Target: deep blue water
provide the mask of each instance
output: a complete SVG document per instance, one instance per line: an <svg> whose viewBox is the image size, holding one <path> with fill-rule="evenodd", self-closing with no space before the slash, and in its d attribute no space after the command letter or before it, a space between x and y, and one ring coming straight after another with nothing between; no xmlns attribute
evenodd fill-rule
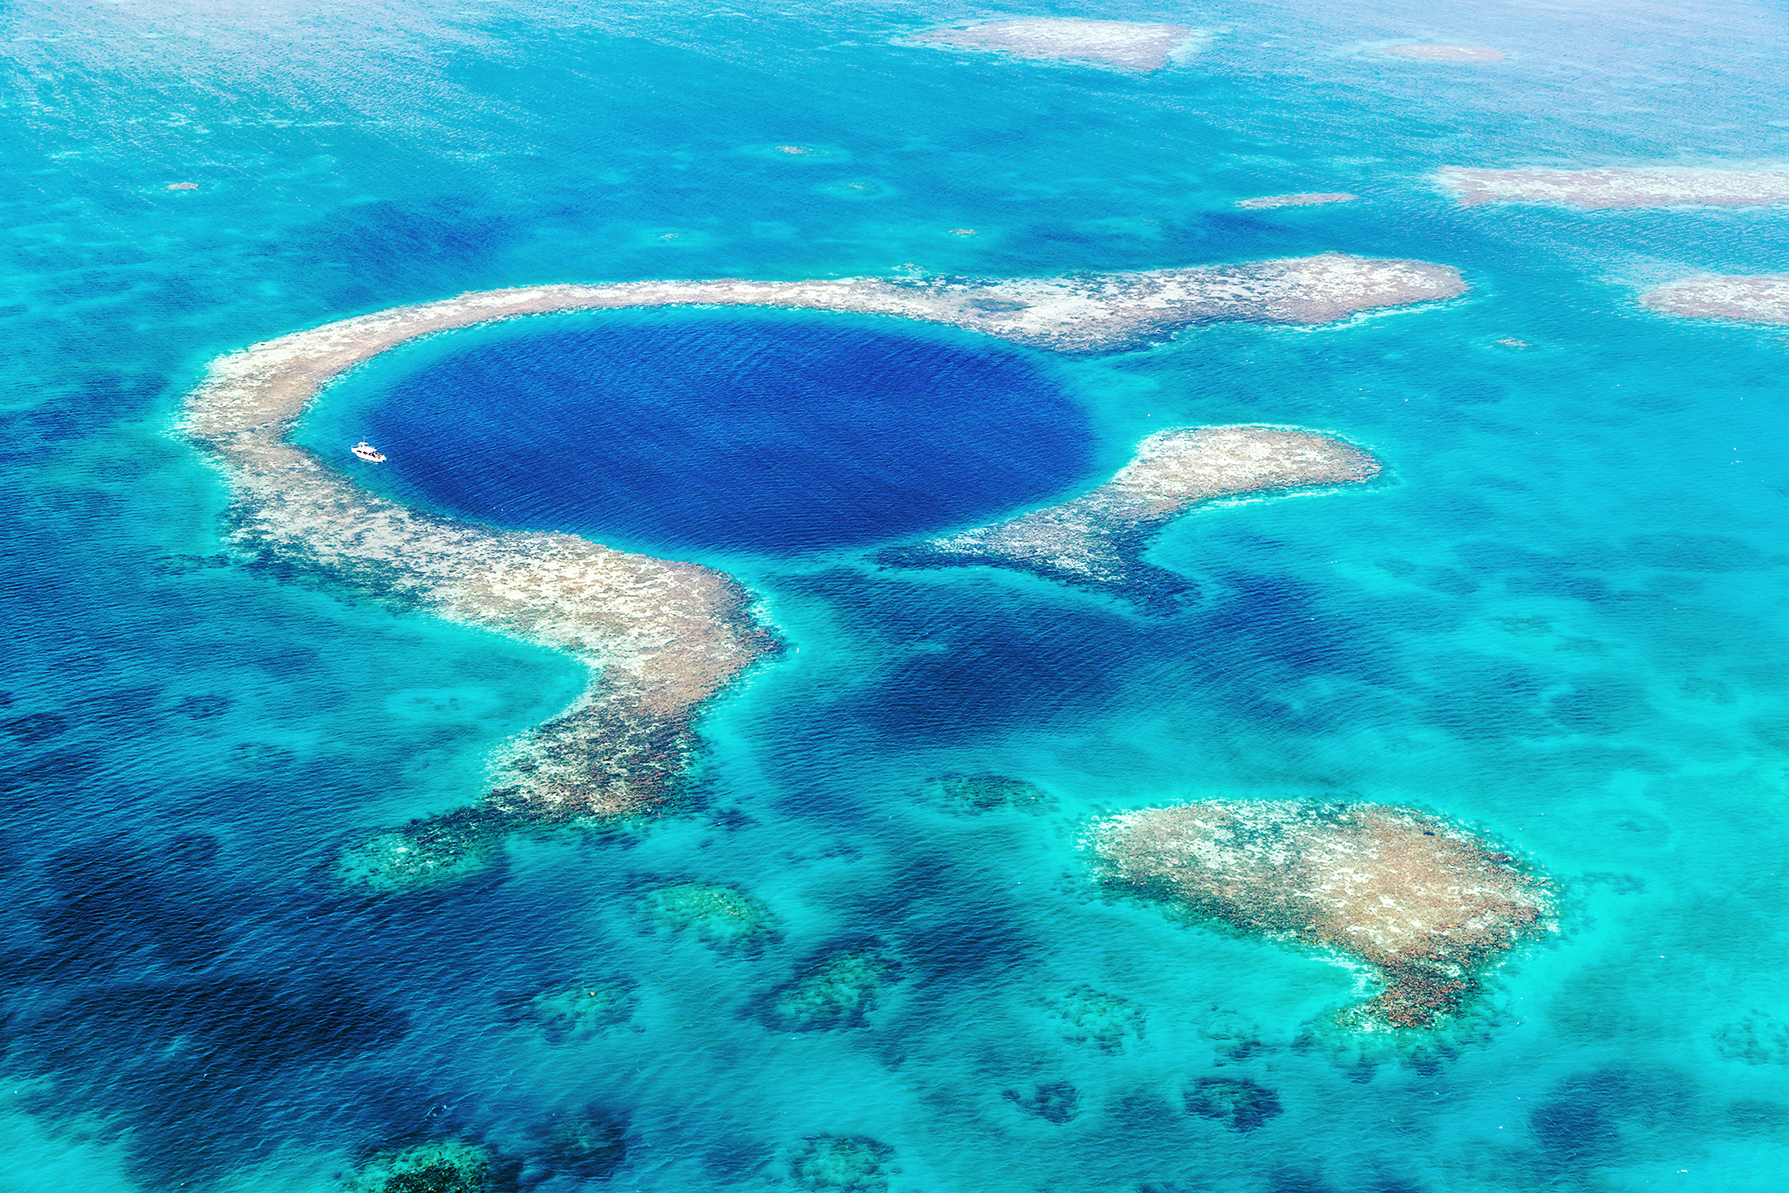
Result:
<svg viewBox="0 0 1789 1193"><path fill-rule="evenodd" d="M1671 322L1635 305L1644 287L1694 272L1789 269L1784 211L1456 209L1427 179L1435 167L1789 161L1782 10L1765 4L1218 4L1195 12L1121 2L1069 14L1183 20L1213 31L1189 61L1147 78L902 46L899 34L976 12L946 5L423 4L324 7L22 4L5 9L3 414L0 928L0 1190L325 1191L369 1149L453 1133L536 1159L555 1120L585 1110L622 1127L628 1155L608 1179L533 1170L540 1189L783 1190L806 1138L861 1135L888 1147L891 1191L1776 1191L1789 1164L1789 816L1789 466L1782 330ZM1211 325L1148 351L1072 362L880 321L698 312L537 320L420 343L347 379L303 426L319 446L405 444L379 482L491 521L564 526L725 566L749 585L794 648L713 707L696 809L630 836L522 841L491 880L409 900L348 895L329 879L340 848L479 792L490 751L572 701L586 678L562 657L220 556L221 481L169 428L206 360L264 337L396 304L527 282L1148 268L1333 249L1459 266L1474 288L1458 303L1306 329ZM1564 931L1501 970L1474 1025L1418 1056L1324 1035L1322 1016L1360 994L1357 975L1326 960L1097 899L1076 842L1093 813L1201 796L1314 796L1412 802L1491 832L1566 884ZM1017 575L878 569L873 544L1096 483L1158 426L1246 419L1340 432L1387 461L1382 485L1201 511L1170 530L1150 557L1199 583L1188 609L1159 618ZM754 957L642 931L639 892L685 879L737 884L775 910L783 934ZM819 956L869 943L899 960L899 978L860 1026L800 1032L776 1027L762 1007ZM541 988L604 979L635 984L629 1023L555 1044L507 1010ZM470 465L479 436L522 435L521 403L564 433L525 457L576 478L578 452L637 452L572 486ZM952 770L1010 773L1052 793L1045 807L960 816L927 796L927 778ZM645 475L653 400L715 461L746 441L792 462L741 482L754 462ZM1187 1110L1186 1093L1214 1077L1271 1088L1284 1112L1246 1133ZM1467 69L1370 58L1363 47L1403 37L1500 45L1509 61ZM796 370L703 392L742 337ZM1243 212L1236 198L1299 189L1357 192L1353 206ZM1109 1051L1067 1029L1092 990L1125 1026ZM793 480L867 513L812 522L775 492ZM479 360L544 379L496 406L470 382ZM644 384L593 392L583 372L597 351ZM834 386L880 359L927 386ZM822 428L797 419L793 392L829 411ZM757 501L761 521L702 517ZM591 433L593 408L629 441Z"/></svg>
<svg viewBox="0 0 1789 1193"><path fill-rule="evenodd" d="M319 406L302 441L335 460L347 444L368 437L389 456L385 467L355 469L395 496L452 514L681 552L697 549L786 554L872 542L984 520L1051 495L1082 479L1090 463L1088 416L1057 385L1046 362L975 336L912 328L897 321L836 316L686 311L536 319L486 330L475 347L451 336L364 369Z"/></svg>

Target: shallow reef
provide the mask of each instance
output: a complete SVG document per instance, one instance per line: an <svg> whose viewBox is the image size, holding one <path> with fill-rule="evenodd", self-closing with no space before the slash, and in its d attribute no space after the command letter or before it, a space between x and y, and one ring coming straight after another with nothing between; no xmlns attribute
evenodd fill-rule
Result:
<svg viewBox="0 0 1789 1193"><path fill-rule="evenodd" d="M487 1148L463 1141L450 1139L383 1153L372 1158L346 1184L347 1193L500 1193L509 1183L500 1180L494 1156Z"/></svg>
<svg viewBox="0 0 1789 1193"><path fill-rule="evenodd" d="M1167 429L1144 438L1130 462L1110 480L1087 494L1031 513L919 543L887 549L877 556L883 563L913 567L986 566L1016 569L1083 588L1123 595L1151 612L1171 612L1192 588L1187 579L1144 562L1141 556L1162 528L1188 510L1210 501L1269 491L1360 483L1377 475L1383 466L1371 455L1335 438L1301 430L1247 425Z"/></svg>
<svg viewBox="0 0 1789 1193"><path fill-rule="evenodd" d="M1672 206L1756 206L1789 203L1789 171L1778 169L1716 169L1679 167L1582 169L1477 169L1446 167L1438 172L1438 181L1464 205L1504 202L1554 203L1594 209Z"/></svg>
<svg viewBox="0 0 1789 1193"><path fill-rule="evenodd" d="M583 980L546 989L529 997L509 999L504 1010L512 1021L534 1025L549 1044L557 1044L590 1039L630 1023L639 1003L637 983L623 978Z"/></svg>
<svg viewBox="0 0 1789 1193"><path fill-rule="evenodd" d="M1216 1120L1239 1132L1252 1131L1283 1112L1279 1097L1273 1090L1247 1079L1208 1077L1198 1079L1185 1093L1185 1105L1188 1113Z"/></svg>
<svg viewBox="0 0 1789 1193"><path fill-rule="evenodd" d="M892 1148L868 1137L824 1135L805 1138L791 1150L787 1158L788 1175L796 1187L816 1193L886 1193L890 1186Z"/></svg>
<svg viewBox="0 0 1789 1193"><path fill-rule="evenodd" d="M1789 274L1763 274L1759 275L1711 275L1688 278L1649 290L1639 297L1642 305L1661 313L1683 317L1716 319L1765 324L1789 324Z"/></svg>
<svg viewBox="0 0 1789 1193"><path fill-rule="evenodd" d="M663 885L647 893L639 907L644 922L657 932L693 939L722 952L754 954L781 936L781 924L767 905L735 887L719 884L687 882Z"/></svg>
<svg viewBox="0 0 1789 1193"><path fill-rule="evenodd" d="M1139 71L1154 71L1167 65L1172 51L1198 37L1197 30L1175 25L1051 17L997 20L915 34L914 41L974 49L996 51L1027 59L1095 63Z"/></svg>
<svg viewBox="0 0 1789 1193"><path fill-rule="evenodd" d="M1372 965L1385 984L1381 994L1343 1019L1356 1027L1430 1028L1459 1011L1479 993L1481 973L1521 941L1552 928L1554 885L1507 854L1437 817L1403 807L1283 800L1202 802L1119 814L1096 824L1089 837L1104 884L1112 892L1164 904L1189 920L1222 922L1236 929L1333 950Z"/></svg>
<svg viewBox="0 0 1789 1193"><path fill-rule="evenodd" d="M884 988L899 977L900 965L891 957L876 947L858 947L839 950L825 956L789 982L775 990L761 1006L761 1017L768 1026L782 1031L806 1031L851 1028L863 1025L866 1016L876 1008Z"/></svg>
<svg viewBox="0 0 1789 1193"><path fill-rule="evenodd" d="M977 814L1004 808L1037 810L1053 802L1053 797L1039 787L1026 781L991 773L953 773L934 777L928 785L938 803L955 812Z"/></svg>
<svg viewBox="0 0 1789 1193"><path fill-rule="evenodd" d="M1087 986L1078 986L1051 1002L1047 1012L1065 1041L1074 1044L1092 1047L1104 1052L1120 1052L1128 1041L1139 1039L1144 1035L1146 1019L1142 1008L1130 1000Z"/></svg>

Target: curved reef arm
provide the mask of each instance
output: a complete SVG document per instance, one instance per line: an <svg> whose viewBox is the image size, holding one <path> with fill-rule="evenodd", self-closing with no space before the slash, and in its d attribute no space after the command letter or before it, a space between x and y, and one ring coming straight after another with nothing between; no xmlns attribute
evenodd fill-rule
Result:
<svg viewBox="0 0 1789 1193"><path fill-rule="evenodd" d="M1021 570L1079 587L1122 594L1150 611L1170 610L1189 586L1183 578L1142 561L1142 554L1164 526L1194 506L1217 499L1268 491L1364 482L1382 470L1376 458L1337 439L1300 430L1247 425L1168 429L1144 438L1132 460L1107 483L1081 497L997 523L881 553L883 563L920 567L983 565Z"/></svg>
<svg viewBox="0 0 1789 1193"><path fill-rule="evenodd" d="M464 861L520 823L616 819L661 805L694 746L692 723L701 706L753 661L779 648L775 635L752 616L750 595L733 578L708 567L619 551L564 534L496 530L430 515L372 495L285 438L291 423L328 381L382 351L433 333L524 315L590 309L681 305L766 306L885 314L954 325L1024 343L1073 353L1131 347L1212 318L1310 324L1377 307L1449 297L1465 289L1457 272L1441 265L1330 256L1127 274L996 281L852 279L790 282L684 281L545 286L483 292L351 318L262 343L218 360L188 400L182 429L221 462L233 483L232 540L242 550L305 565L368 591L406 598L443 616L554 646L590 664L597 676L582 702L515 745L500 762L497 786L485 803L396 834L384 861L362 857L351 868L370 881L400 885L458 874Z"/></svg>

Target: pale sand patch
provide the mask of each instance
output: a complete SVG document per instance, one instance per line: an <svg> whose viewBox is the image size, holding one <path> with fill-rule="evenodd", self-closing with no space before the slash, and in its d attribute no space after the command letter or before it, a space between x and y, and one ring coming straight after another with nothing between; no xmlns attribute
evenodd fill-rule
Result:
<svg viewBox="0 0 1789 1193"><path fill-rule="evenodd" d="M1141 556L1154 537L1169 522L1199 504L1249 493L1365 482L1382 470L1378 460L1341 440L1305 431L1259 426L1216 426L1166 429L1143 439L1131 461L1105 484L1081 497L1018 517L881 553L883 561L904 566L990 566L1017 569L1086 588L1117 591L1153 608L1167 608L1186 586L1179 577L1141 561Z"/></svg>
<svg viewBox="0 0 1789 1193"><path fill-rule="evenodd" d="M1439 818L1404 807L1309 802L1225 800L1143 810L1106 818L1095 825L1088 838L1109 889L1170 905L1182 914L1341 952L1375 967L1387 988L1363 1009L1366 1025L1427 1028L1457 1012L1477 995L1481 973L1523 939L1551 929L1554 910L1553 886L1499 850Z"/></svg>
<svg viewBox="0 0 1789 1193"><path fill-rule="evenodd" d="M1199 36L1198 30L1178 25L1053 18L1035 18L989 21L964 27L927 31L913 36L915 41L1002 52L1026 59L1095 62L1138 71L1154 71L1166 65L1173 50Z"/></svg>
<svg viewBox="0 0 1789 1193"><path fill-rule="evenodd" d="M1789 170L1778 168L1750 169L1719 169L1671 167L1646 168L1552 169L1475 169L1447 167L1437 172L1437 180L1466 206L1505 201L1555 203L1594 209L1689 205L1712 206L1756 206L1789 203Z"/></svg>
<svg viewBox="0 0 1789 1193"><path fill-rule="evenodd" d="M1265 209L1322 205L1355 201L1358 197L1351 193L1337 192L1333 193L1303 193L1263 196L1239 200L1234 205L1244 209Z"/></svg>
<svg viewBox="0 0 1789 1193"><path fill-rule="evenodd" d="M1712 275L1685 279L1658 287L1641 295L1640 302L1653 310L1684 317L1717 319L1767 324L1789 324L1789 274L1765 274L1761 275Z"/></svg>
<svg viewBox="0 0 1789 1193"><path fill-rule="evenodd" d="M1390 56L1421 61L1459 63L1478 63L1502 61L1507 57L1504 52L1495 47L1414 43L1377 49L1371 52L1381 56Z"/></svg>
<svg viewBox="0 0 1789 1193"><path fill-rule="evenodd" d="M344 857L344 872L376 886L450 879L477 868L509 827L529 822L609 820L661 807L694 750L693 719L702 705L751 662L779 648L775 636L753 613L751 596L732 578L711 568L610 549L570 535L497 530L426 514L370 494L334 468L286 440L290 426L322 387L363 360L421 336L511 317L574 310L682 305L763 306L885 314L954 325L1022 343L1069 352L1102 351L1145 343L1190 323L1218 319L1310 324L1373 308L1451 297L1465 288L1457 272L1444 266L1332 256L1127 274L1000 280L750 282L734 280L543 286L484 292L352 318L272 340L216 360L187 402L182 429L220 461L232 484L231 541L244 553L303 566L359 588L417 604L452 620L492 628L561 649L593 668L593 685L576 707L517 741L503 752L487 802L385 835Z"/></svg>

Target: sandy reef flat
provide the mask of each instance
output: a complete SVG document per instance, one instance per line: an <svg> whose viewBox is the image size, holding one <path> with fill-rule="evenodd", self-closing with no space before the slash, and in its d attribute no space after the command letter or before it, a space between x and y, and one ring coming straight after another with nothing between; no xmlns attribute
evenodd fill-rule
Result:
<svg viewBox="0 0 1789 1193"><path fill-rule="evenodd" d="M378 353L426 335L507 318L563 311L679 305L762 306L886 314L963 327L1013 341L1067 352L1107 351L1142 344L1189 324L1217 318L1310 324L1377 307L1448 297L1465 289L1457 272L1445 266L1331 256L1125 274L1006 280L748 282L735 280L543 286L486 292L360 316L271 340L219 359L188 399L182 429L222 464L232 484L231 539L238 552L302 566L354 587L563 650L592 667L595 678L584 700L505 750L487 802L387 834L345 860L345 879L397 886L461 877L514 824L611 820L661 807L690 758L698 709L743 669L780 648L774 633L755 618L749 592L714 568L613 550L570 535L498 530L426 514L375 496L309 452L287 442L288 428L325 384Z"/></svg>
<svg viewBox="0 0 1789 1193"><path fill-rule="evenodd" d="M1468 1004L1479 990L1479 975L1520 941L1549 930L1555 913L1551 884L1468 832L1423 812L1387 805L1352 805L1280 800L1202 802L1120 814L1095 824L1089 839L1108 890L1165 905L1181 915L1343 953L1375 967L1385 989L1355 1016L1362 1026L1431 1027Z"/></svg>
<svg viewBox="0 0 1789 1193"><path fill-rule="evenodd" d="M1661 313L1687 317L1717 319L1766 324L1789 324L1789 274L1769 274L1692 277L1658 287L1639 296L1642 304Z"/></svg>
<svg viewBox="0 0 1789 1193"><path fill-rule="evenodd" d="M1532 202L1562 204L1594 209L1672 206L1757 206L1789 203L1789 169L1740 170L1664 167L1658 168L1607 168L1583 170L1537 169L1475 169L1445 167L1436 176L1443 187L1455 194L1463 206L1499 202Z"/></svg>
<svg viewBox="0 0 1789 1193"><path fill-rule="evenodd" d="M1358 196L1343 192L1328 193L1303 193L1262 196L1238 200L1235 205L1239 208L1251 210L1324 205L1355 201Z"/></svg>
<svg viewBox="0 0 1789 1193"><path fill-rule="evenodd" d="M1000 52L1027 59L1097 63L1137 71L1155 71L1167 65L1172 50L1200 36L1196 29L1176 25L1059 18L1030 18L982 22L964 27L935 30L914 35L913 41Z"/></svg>
<svg viewBox="0 0 1789 1193"><path fill-rule="evenodd" d="M1168 610L1190 586L1183 578L1142 561L1141 556L1156 534L1173 519L1204 502L1258 492L1366 482L1382 467L1371 455L1339 440L1311 432L1273 427L1241 425L1167 429L1143 439L1131 461L1106 483L1084 496L1018 517L881 553L881 561L904 566L991 566L1021 570L1083 588L1115 592L1153 610Z"/></svg>
<svg viewBox="0 0 1789 1193"><path fill-rule="evenodd" d="M1420 43L1412 43L1383 48L1372 51L1376 55L1430 62L1457 63L1485 63L1501 61L1506 58L1505 53L1495 47Z"/></svg>

